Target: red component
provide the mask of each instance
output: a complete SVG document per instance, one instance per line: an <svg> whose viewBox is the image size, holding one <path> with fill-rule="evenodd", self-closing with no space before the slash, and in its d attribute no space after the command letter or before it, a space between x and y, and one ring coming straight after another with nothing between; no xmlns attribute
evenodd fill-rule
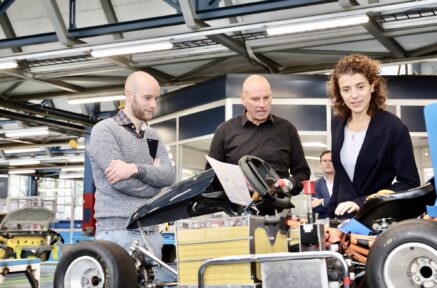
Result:
<svg viewBox="0 0 437 288"><path fill-rule="evenodd" d="M302 182L304 189L304 194L307 195L314 195L315 193L314 189L315 183L315 181L313 180L309 180L305 181L302 181Z"/></svg>
<svg viewBox="0 0 437 288"><path fill-rule="evenodd" d="M344 277L343 280L344 285L347 286L351 285L352 282L351 281L350 277Z"/></svg>
<svg viewBox="0 0 437 288"><path fill-rule="evenodd" d="M83 205L83 215L82 226L82 230L84 234L89 236L94 235L96 226L96 221L94 217L94 202L95 204L94 192L84 192L83 197L84 202Z"/></svg>

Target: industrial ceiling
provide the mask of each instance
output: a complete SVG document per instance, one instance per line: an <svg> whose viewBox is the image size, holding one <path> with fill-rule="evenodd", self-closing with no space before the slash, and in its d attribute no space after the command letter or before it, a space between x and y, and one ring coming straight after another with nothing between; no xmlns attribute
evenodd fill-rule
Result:
<svg viewBox="0 0 437 288"><path fill-rule="evenodd" d="M30 158L41 159L41 163L21 167L38 169L56 174L56 169L69 164L72 159L83 158L82 137L86 129L94 124L102 113L117 109L116 101L86 104L69 104L68 100L123 94L123 84L127 75L140 69L154 75L164 88L162 93L228 73L324 73L342 56L355 52L366 54L388 64L421 63L421 73L436 74L437 66L432 62L437 60L437 0L407 1L383 0L287 0L265 1L220 0L203 1L199 0L32 0L24 1L2 0L0 4L0 63L16 62L17 68L0 69L0 126L0 172L12 169L11 161ZM316 22L363 16L369 17L365 23L340 27L272 36L266 29L302 24L306 26ZM171 50L135 53L113 56L96 57L92 52L162 42L172 43ZM7 137L7 131L36 126L48 127L48 134L44 136ZM34 148L34 152L16 152L17 148ZM73 142L67 145L70 139L79 139L79 148Z"/></svg>

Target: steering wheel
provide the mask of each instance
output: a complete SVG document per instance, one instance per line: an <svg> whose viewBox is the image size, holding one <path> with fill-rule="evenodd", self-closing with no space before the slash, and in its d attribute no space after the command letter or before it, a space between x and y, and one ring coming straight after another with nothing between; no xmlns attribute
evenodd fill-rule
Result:
<svg viewBox="0 0 437 288"><path fill-rule="evenodd" d="M270 165L260 158L253 156L249 155L245 155L240 159L238 163L244 175L253 188L257 192L261 195L262 199L270 203L276 208L284 209L285 208L293 208L294 206L290 201L290 195L280 189L278 190L273 186L280 178Z"/></svg>

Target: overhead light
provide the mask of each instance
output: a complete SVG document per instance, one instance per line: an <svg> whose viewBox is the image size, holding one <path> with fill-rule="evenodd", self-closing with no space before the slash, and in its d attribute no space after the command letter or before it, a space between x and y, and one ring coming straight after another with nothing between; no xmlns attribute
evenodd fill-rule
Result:
<svg viewBox="0 0 437 288"><path fill-rule="evenodd" d="M86 97L81 98L77 98L69 99L68 102L70 104L84 104L89 103L104 102L121 100L125 100L125 96L123 95L116 95L114 96L110 96L96 97L84 98Z"/></svg>
<svg viewBox="0 0 437 288"><path fill-rule="evenodd" d="M8 174L13 175L30 174L32 174L36 172L35 170L31 169L18 169L16 170L9 170Z"/></svg>
<svg viewBox="0 0 437 288"><path fill-rule="evenodd" d="M327 148L327 145L321 142L303 142L302 145L304 147L312 147Z"/></svg>
<svg viewBox="0 0 437 288"><path fill-rule="evenodd" d="M73 163L77 163L84 162L84 157L79 156L77 157L71 157L67 159L67 161Z"/></svg>
<svg viewBox="0 0 437 288"><path fill-rule="evenodd" d="M289 34L320 30L324 30L333 28L353 26L366 23L369 21L369 17L366 15L360 15L356 16L346 17L340 18L323 20L315 22L301 23L283 26L274 27L270 27L266 29L268 35L272 36L284 34Z"/></svg>
<svg viewBox="0 0 437 288"><path fill-rule="evenodd" d="M8 149L4 149L3 151L8 154L21 153L35 152L39 152L43 150L42 149L38 147L33 147L35 148L28 148Z"/></svg>
<svg viewBox="0 0 437 288"><path fill-rule="evenodd" d="M36 159L20 159L16 160L11 160L9 163L9 165L14 166L34 165L36 165L40 164L40 161Z"/></svg>
<svg viewBox="0 0 437 288"><path fill-rule="evenodd" d="M72 179L83 178L84 176L84 174L82 173L67 173L63 174L59 174L59 179Z"/></svg>
<svg viewBox="0 0 437 288"><path fill-rule="evenodd" d="M318 161L321 159L319 157L313 156L305 156L305 159L310 160L314 160Z"/></svg>
<svg viewBox="0 0 437 288"><path fill-rule="evenodd" d="M166 41L164 42L160 42L143 44L139 45L123 46L118 47L110 48L95 49L91 50L91 55L96 58L113 56L120 55L133 54L149 52L163 50L168 50L173 48L173 43Z"/></svg>
<svg viewBox="0 0 437 288"><path fill-rule="evenodd" d="M44 126L40 126L42 127L23 128L25 129L10 130L6 131L5 135L10 138L17 137L36 136L47 136L49 133L48 127Z"/></svg>
<svg viewBox="0 0 437 288"><path fill-rule="evenodd" d="M18 64L16 60L12 60L8 61L0 61L0 69L10 69L17 68L18 66Z"/></svg>
<svg viewBox="0 0 437 288"><path fill-rule="evenodd" d="M60 171L65 172L71 172L84 171L84 167L64 167L60 169L62 170Z"/></svg>

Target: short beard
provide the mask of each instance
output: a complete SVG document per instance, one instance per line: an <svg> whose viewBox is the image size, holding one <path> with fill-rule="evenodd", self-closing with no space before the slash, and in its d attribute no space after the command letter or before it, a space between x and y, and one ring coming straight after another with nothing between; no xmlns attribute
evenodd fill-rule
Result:
<svg viewBox="0 0 437 288"><path fill-rule="evenodd" d="M136 96L134 95L133 99L132 108L132 112L133 114L136 118L147 122L148 121L152 119L152 116L144 115L144 114L139 107L139 106L136 100Z"/></svg>

